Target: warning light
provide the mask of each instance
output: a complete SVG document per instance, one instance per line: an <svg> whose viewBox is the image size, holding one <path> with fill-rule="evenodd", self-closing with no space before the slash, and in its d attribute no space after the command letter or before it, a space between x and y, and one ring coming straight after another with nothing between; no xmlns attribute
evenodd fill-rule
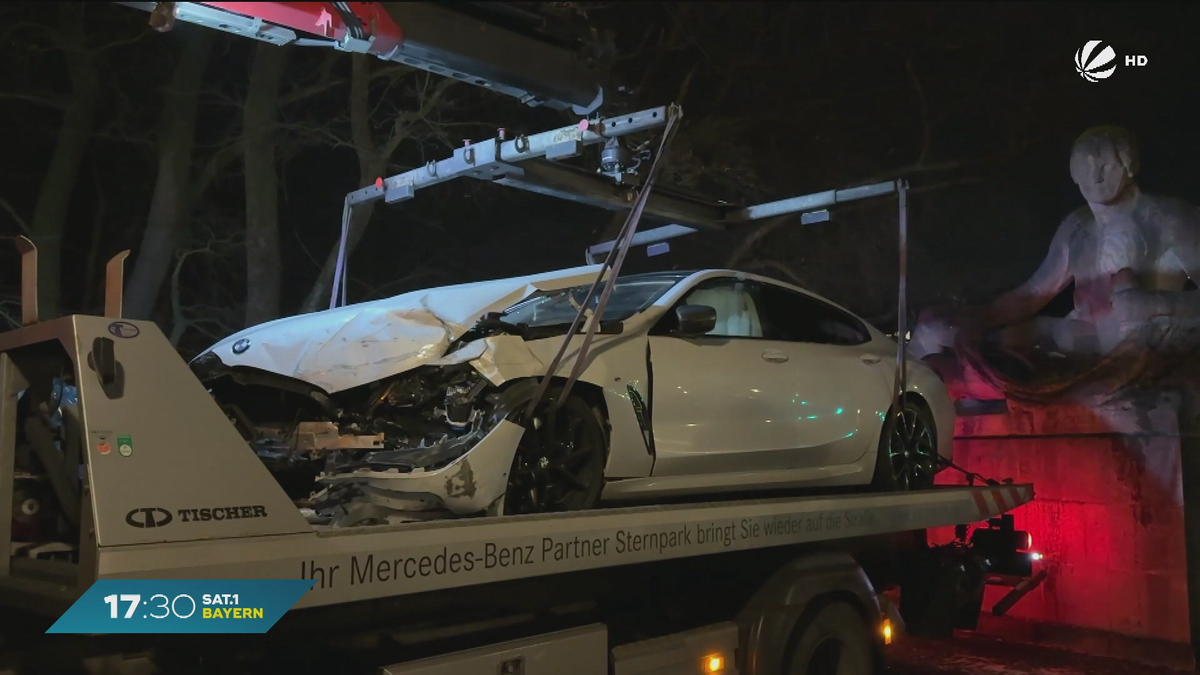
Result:
<svg viewBox="0 0 1200 675"><path fill-rule="evenodd" d="M710 675L722 673L724 667L724 659L722 655L718 654L714 654L704 658L704 667L703 672Z"/></svg>
<svg viewBox="0 0 1200 675"><path fill-rule="evenodd" d="M885 645L890 645L892 642L893 631L890 619L884 619L882 626L882 634Z"/></svg>
<svg viewBox="0 0 1200 675"><path fill-rule="evenodd" d="M1045 557L1041 554L1036 552L1034 552L1030 554L1033 561L1039 561L1043 559Z"/></svg>
<svg viewBox="0 0 1200 675"><path fill-rule="evenodd" d="M382 177L377 177L374 184L376 188L378 188L382 189L384 185L384 182Z"/></svg>

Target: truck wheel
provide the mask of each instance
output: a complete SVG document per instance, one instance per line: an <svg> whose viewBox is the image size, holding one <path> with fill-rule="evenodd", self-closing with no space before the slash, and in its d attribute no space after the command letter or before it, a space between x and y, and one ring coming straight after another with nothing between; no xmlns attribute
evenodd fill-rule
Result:
<svg viewBox="0 0 1200 675"><path fill-rule="evenodd" d="M785 673L789 675L872 675L876 672L874 654L875 648L867 622L855 608L844 602L833 602L823 607L804 625L798 628Z"/></svg>
<svg viewBox="0 0 1200 675"><path fill-rule="evenodd" d="M904 397L901 401L898 414L894 408L889 413L881 432L872 486L877 490L887 492L932 489L938 461L937 436L932 415L923 405L909 397Z"/></svg>
<svg viewBox="0 0 1200 675"><path fill-rule="evenodd" d="M548 390L531 419L525 421L523 412L514 420L527 428L516 451L502 510L505 515L528 513L572 511L591 509L598 502L604 480L604 472L607 456L607 438L602 422L589 404L577 396L569 396L553 415L550 410L559 393L556 387Z"/></svg>

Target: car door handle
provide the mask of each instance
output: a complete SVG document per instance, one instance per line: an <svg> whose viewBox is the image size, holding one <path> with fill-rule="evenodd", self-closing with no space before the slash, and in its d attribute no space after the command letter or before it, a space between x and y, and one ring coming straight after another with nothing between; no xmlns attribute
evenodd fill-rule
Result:
<svg viewBox="0 0 1200 675"><path fill-rule="evenodd" d="M880 362L882 358L878 355L872 354L864 354L860 356L861 361L867 364L875 364Z"/></svg>
<svg viewBox="0 0 1200 675"><path fill-rule="evenodd" d="M774 363L781 363L789 361L789 356L783 352L771 350L766 351L762 352L762 356L763 360Z"/></svg>

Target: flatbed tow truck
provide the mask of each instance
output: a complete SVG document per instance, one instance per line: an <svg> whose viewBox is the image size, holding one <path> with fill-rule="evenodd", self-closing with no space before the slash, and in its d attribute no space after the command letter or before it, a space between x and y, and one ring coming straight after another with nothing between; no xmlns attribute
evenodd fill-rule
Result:
<svg viewBox="0 0 1200 675"><path fill-rule="evenodd" d="M891 493L831 493L603 508L583 512L479 517L341 528L310 524L154 323L121 317L124 251L107 266L104 316L73 315L41 321L36 309L36 250L21 238L23 327L0 335L0 552L0 672L333 672L419 675L672 675L861 675L882 671L887 643L902 633L944 636L976 624L987 582L1014 586L1008 604L1028 590L1036 555L1008 512L1033 500L1033 485L986 480L986 485ZM613 279L628 247L787 213L803 213L805 223L829 218L826 209L847 200L897 193L904 255L906 187L902 181L820 193L740 209L650 191L654 169L640 188L617 139L670 125L678 110L663 107L509 139L503 135L459 149L450 157L347 195L343 231L355 206L370 200L403 201L421 187L466 176L632 213L618 240L588 249L587 256L606 253ZM265 579L312 579L313 586L266 636L46 635L44 630L99 579ZM378 11L377 3L164 3L178 20L198 16L212 26L241 34L285 36L280 28L238 13L217 22L210 13L254 6L329 6L344 21ZM559 163L593 145L604 145L606 180ZM956 525L960 539L952 545L928 547L926 529ZM642 212L672 224L640 233L633 231ZM382 44L360 25L346 44ZM897 381L904 382L903 346L897 357Z"/></svg>
<svg viewBox="0 0 1200 675"><path fill-rule="evenodd" d="M177 673L174 658L240 673L218 657L259 653L276 673L281 649L293 657L321 640L320 656L341 658L332 672L471 673L819 673L822 643L858 650L862 663L849 673L875 673L893 631L945 632L951 625L970 625L979 611L989 558L1006 552L925 549L919 534L927 528L987 521L1033 499L1032 485L1006 484L887 494L842 494L603 509L576 513L471 518L448 521L322 530L309 525L153 323L74 314L0 334L0 478L7 493L21 477L13 475L18 427L31 430L43 421L38 414L23 415L19 399L63 375L76 386L77 400L63 403L64 440L75 443L86 471L79 497L78 542L13 542L14 511L30 498L0 500L0 541L12 554L0 560L0 601L7 629L0 672L79 672L56 660L139 655ZM95 636L34 636L98 579L245 579L312 578L316 584L268 635L238 642L235 649L214 636ZM898 610L878 592L896 584L902 588ZM355 636L356 656L345 655L347 636Z"/></svg>

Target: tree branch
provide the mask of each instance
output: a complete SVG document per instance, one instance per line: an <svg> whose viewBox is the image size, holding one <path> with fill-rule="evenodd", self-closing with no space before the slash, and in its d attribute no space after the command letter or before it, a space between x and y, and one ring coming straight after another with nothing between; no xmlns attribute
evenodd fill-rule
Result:
<svg viewBox="0 0 1200 675"><path fill-rule="evenodd" d="M202 323L217 324L223 332L216 339L233 332L232 328L215 319L209 318L189 318L187 308L183 303L181 277L186 261L192 256L211 255L219 255L218 247L223 246L236 246L239 238L235 235L224 238L216 237L210 230L207 241L203 245L195 246L177 251L175 264L171 273L169 287L172 318L172 326L169 339L173 347L178 347L183 336L189 328L198 328ZM214 336L203 330L210 338Z"/></svg>
<svg viewBox="0 0 1200 675"><path fill-rule="evenodd" d="M21 304L19 301L7 300L0 300L0 317L8 327L6 329L16 329L21 327L20 315L21 313ZM9 306L15 307L15 312L11 313L4 307Z"/></svg>
<svg viewBox="0 0 1200 675"><path fill-rule="evenodd" d="M346 78L334 78L291 90L280 96L279 104L281 107L288 106L320 94L343 84L346 82Z"/></svg>
<svg viewBox="0 0 1200 675"><path fill-rule="evenodd" d="M413 122L424 119L428 124L427 115L438 106L447 91L452 87L459 83L456 79L442 78L429 94L422 96L417 111L410 113L403 113L397 117L391 135L385 143L383 150L383 156L389 159L403 141L411 137L410 129Z"/></svg>
<svg viewBox="0 0 1200 675"><path fill-rule="evenodd" d="M923 166L929 154L931 142L931 122L929 117L927 100L920 82L915 73L913 62L915 55L911 55L905 62L905 69L916 92L919 101L922 132L920 150L914 166Z"/></svg>
<svg viewBox="0 0 1200 675"><path fill-rule="evenodd" d="M307 99L325 92L347 82L346 78L334 74L334 67L341 62L342 56L341 52L330 52L322 61L317 70L316 81L311 84L303 85L297 85L288 91L281 93L278 102L279 106L284 107Z"/></svg>
<svg viewBox="0 0 1200 675"><path fill-rule="evenodd" d="M30 94L10 93L0 92L0 100L19 101L47 107L59 111L64 111L68 106L64 103L40 96Z"/></svg>
<svg viewBox="0 0 1200 675"><path fill-rule="evenodd" d="M791 215L777 218L765 223L741 240L730 255L726 264L727 268L736 268L740 261L755 245L769 234L783 225L795 219Z"/></svg>
<svg viewBox="0 0 1200 675"><path fill-rule="evenodd" d="M16 223L23 233L27 235L30 234L30 229L28 223L11 205L8 201L1 197L0 198L0 208L4 209Z"/></svg>

